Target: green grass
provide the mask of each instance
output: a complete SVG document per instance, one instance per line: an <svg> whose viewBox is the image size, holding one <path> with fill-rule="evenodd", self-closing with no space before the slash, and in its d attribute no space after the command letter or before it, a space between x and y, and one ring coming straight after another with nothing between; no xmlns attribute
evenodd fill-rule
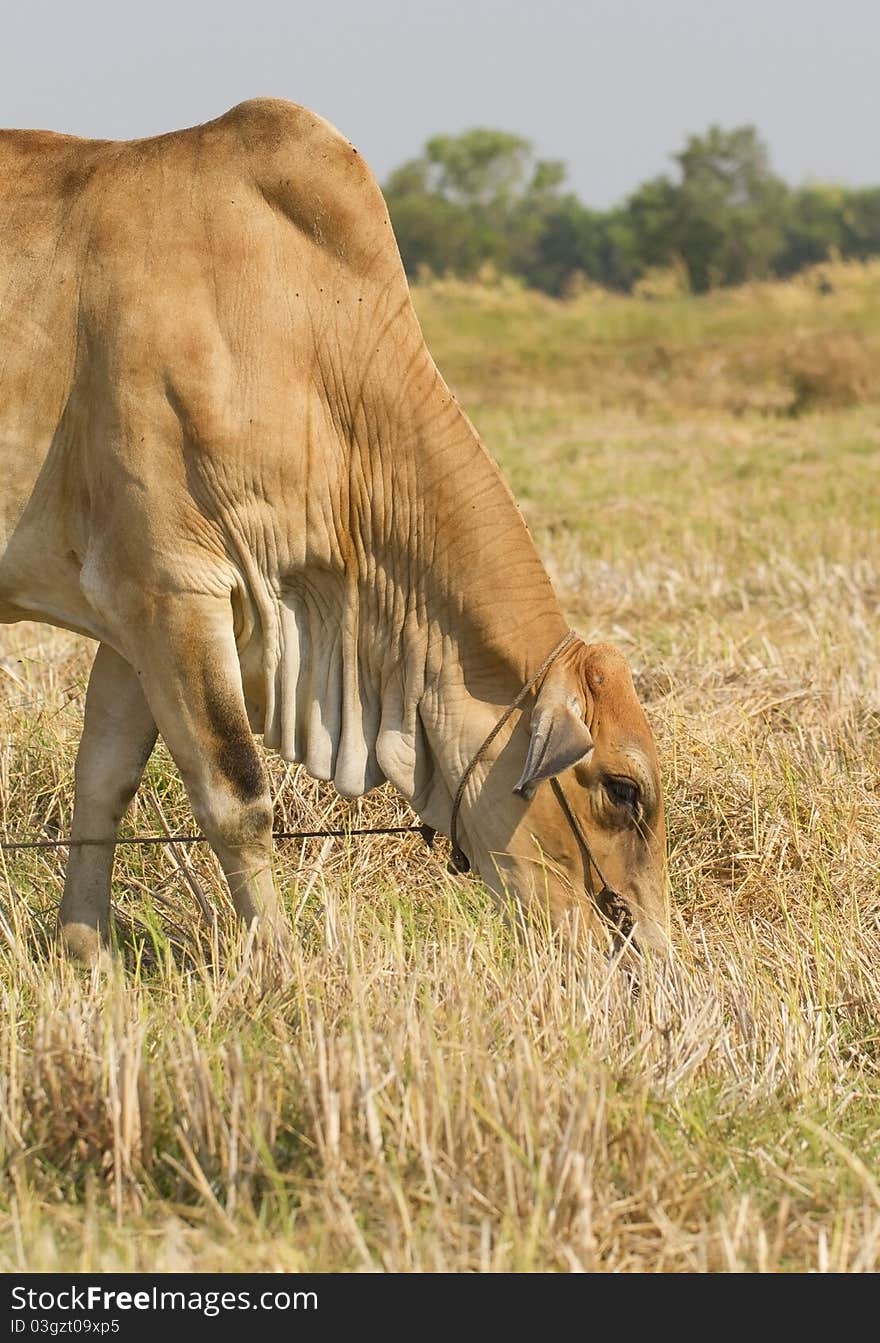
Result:
<svg viewBox="0 0 880 1343"><path fill-rule="evenodd" d="M516 491L571 619L586 637L613 638L629 656L658 738L669 817L675 961L635 999L597 952L578 964L538 930L517 939L475 881L447 877L443 852L429 854L415 837L279 846L277 873L297 930L293 955L242 969L215 861L206 851L121 851L115 900L122 957L115 973L91 977L59 960L52 934L63 869L57 854L9 855L0 873L0 1154L7 1177L0 1198L0 1267L8 1269L273 1269L875 1271L880 1267L880 856L880 456L877 373L865 373L880 338L877 268L836 267L827 297L808 282L688 299L631 300L588 294L562 305L508 286L431 285L415 294L430 346ZM0 820L6 832L66 831L89 648L77 639L25 625L5 633L0 651ZM189 809L166 752L158 751L127 827L190 827ZM315 826L349 814L327 789L273 762L279 822ZM395 824L406 811L385 791L360 803L361 818ZM204 925L195 894L222 912L218 930Z"/></svg>

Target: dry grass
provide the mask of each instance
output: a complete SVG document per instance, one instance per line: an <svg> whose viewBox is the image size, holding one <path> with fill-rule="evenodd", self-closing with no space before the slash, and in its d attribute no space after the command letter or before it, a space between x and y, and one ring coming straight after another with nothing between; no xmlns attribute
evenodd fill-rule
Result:
<svg viewBox="0 0 880 1343"><path fill-rule="evenodd" d="M700 300L577 300L566 307L517 293L436 287L418 296L429 338L518 491L570 614L582 633L614 637L631 656L659 738L669 807L676 960L635 999L598 953L577 966L539 930L517 941L476 882L451 878L415 837L283 846L277 872L298 932L292 961L247 965L229 927L215 861L206 853L120 851L115 901L123 956L115 974L89 977L60 961L51 938L63 867L57 855L8 855L0 882L3 1011L0 1023L0 1151L7 1177L0 1205L0 1269L878 1270L880 1266L880 860L879 488L874 365L861 365L856 393L799 396L797 419L753 395L707 392L699 373L710 337L752 389L773 383L773 351L802 342L816 387L847 384L850 345L872 350L878 334L862 317L878 277L846 275L830 296L801 285ZM89 650L75 639L24 625L2 636L0 818L5 834L65 831ZM129 828L190 827L188 808L168 757L157 753ZM274 764L279 820L316 827L349 811L325 789ZM392 795L363 801L361 818L393 823L405 815ZM671 381L646 372L657 339L675 350ZM218 927L207 927L195 894L224 911Z"/></svg>

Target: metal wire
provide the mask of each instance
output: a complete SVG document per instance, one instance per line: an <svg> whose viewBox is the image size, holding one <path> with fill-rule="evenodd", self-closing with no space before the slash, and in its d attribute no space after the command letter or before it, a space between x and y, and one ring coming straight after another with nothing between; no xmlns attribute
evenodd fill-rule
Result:
<svg viewBox="0 0 880 1343"><path fill-rule="evenodd" d="M54 840L8 841L0 838L0 851L8 852L26 850L53 849L90 846L138 846L142 847L172 843L191 844L210 842L202 834L170 834L127 837L113 840L63 839ZM390 834L424 833L425 827L417 825L388 827L369 827L327 830L301 831L273 831L273 838L287 840Z"/></svg>

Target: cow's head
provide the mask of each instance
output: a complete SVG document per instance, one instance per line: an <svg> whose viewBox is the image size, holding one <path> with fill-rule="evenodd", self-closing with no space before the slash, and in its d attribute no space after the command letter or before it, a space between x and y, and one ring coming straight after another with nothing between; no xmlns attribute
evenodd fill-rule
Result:
<svg viewBox="0 0 880 1343"><path fill-rule="evenodd" d="M535 700L487 775L474 815L474 864L492 888L514 894L521 902L542 901L557 923L574 908L582 912L581 922L614 934L612 923L637 946L665 950L667 919L664 810L656 747L624 657L612 645L574 641L553 663L539 687Z"/></svg>

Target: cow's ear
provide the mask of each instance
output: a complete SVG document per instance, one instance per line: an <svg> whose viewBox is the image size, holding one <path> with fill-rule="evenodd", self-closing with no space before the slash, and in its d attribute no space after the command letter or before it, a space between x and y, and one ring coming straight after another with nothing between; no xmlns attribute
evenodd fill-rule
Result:
<svg viewBox="0 0 880 1343"><path fill-rule="evenodd" d="M527 800L531 799L539 782L556 775L587 757L594 749L593 741L585 720L585 705L569 686L549 677L541 690L532 713L530 742L523 772L513 791Z"/></svg>

